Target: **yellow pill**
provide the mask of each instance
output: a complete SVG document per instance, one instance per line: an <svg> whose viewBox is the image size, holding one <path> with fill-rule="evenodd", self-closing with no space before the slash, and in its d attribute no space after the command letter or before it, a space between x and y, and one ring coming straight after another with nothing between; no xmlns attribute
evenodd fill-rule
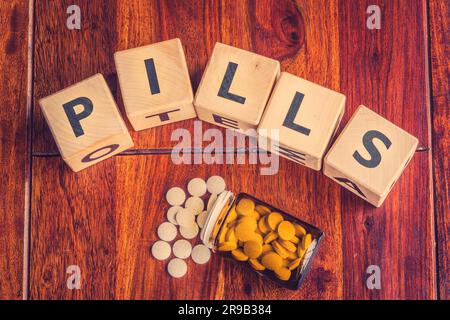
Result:
<svg viewBox="0 0 450 320"><path fill-rule="evenodd" d="M294 236L290 241L294 243L295 244L299 244L300 240L297 236Z"/></svg>
<svg viewBox="0 0 450 320"><path fill-rule="evenodd" d="M276 212L273 212L269 214L267 218L267 223L272 230L277 230L277 226L284 220L281 214Z"/></svg>
<svg viewBox="0 0 450 320"><path fill-rule="evenodd" d="M234 229L229 229L225 237L226 241L229 242L237 242L237 239L236 238Z"/></svg>
<svg viewBox="0 0 450 320"><path fill-rule="evenodd" d="M277 227L277 231L280 238L284 240L291 240L295 235L295 229L292 223L288 221L283 221L279 223Z"/></svg>
<svg viewBox="0 0 450 320"><path fill-rule="evenodd" d="M236 211L236 207L234 205L230 210L228 214L226 219L227 223L230 223L237 219L238 215Z"/></svg>
<svg viewBox="0 0 450 320"><path fill-rule="evenodd" d="M270 243L278 238L278 234L272 231L268 233L264 238L264 242L265 244L269 244Z"/></svg>
<svg viewBox="0 0 450 320"><path fill-rule="evenodd" d="M247 221L243 221L239 222L237 226L235 228L235 235L237 239L243 242L250 240L254 237L256 228L256 223L253 219L254 223L249 222Z"/></svg>
<svg viewBox="0 0 450 320"><path fill-rule="evenodd" d="M258 221L258 228L263 234L267 234L271 229L270 228L267 224L266 221L266 219L263 215Z"/></svg>
<svg viewBox="0 0 450 320"><path fill-rule="evenodd" d="M288 259L283 259L282 267L283 266L284 267L288 267L288 266L290 262Z"/></svg>
<svg viewBox="0 0 450 320"><path fill-rule="evenodd" d="M237 243L233 242L224 242L219 244L218 249L220 251L231 251L236 249L237 247Z"/></svg>
<svg viewBox="0 0 450 320"><path fill-rule="evenodd" d="M260 215L255 209L253 212L248 215L249 216L255 219L255 220L259 220L260 219Z"/></svg>
<svg viewBox="0 0 450 320"><path fill-rule="evenodd" d="M234 258L239 261L246 261L248 260L248 256L245 255L243 251L239 249L236 249L232 251L231 254L233 257Z"/></svg>
<svg viewBox="0 0 450 320"><path fill-rule="evenodd" d="M280 280L287 281L289 280L291 276L291 272L288 268L282 267L275 270L275 274Z"/></svg>
<svg viewBox="0 0 450 320"><path fill-rule="evenodd" d="M298 268L299 264L300 266L301 258L298 258L290 262L289 266L288 264L288 268L289 270L293 270L297 268Z"/></svg>
<svg viewBox="0 0 450 320"><path fill-rule="evenodd" d="M262 205L256 205L255 210L261 215L266 215L270 213L271 211L270 209Z"/></svg>
<svg viewBox="0 0 450 320"><path fill-rule="evenodd" d="M226 235L229 230L225 225L221 228L221 229L218 240L220 242L218 243L222 243L226 242Z"/></svg>
<svg viewBox="0 0 450 320"><path fill-rule="evenodd" d="M281 246L278 241L273 241L271 244L275 251L279 255L284 259L286 259L289 255L288 251Z"/></svg>
<svg viewBox="0 0 450 320"><path fill-rule="evenodd" d="M282 259L277 253L273 252L268 252L262 257L261 262L266 268L273 271L278 269L282 267Z"/></svg>
<svg viewBox="0 0 450 320"><path fill-rule="evenodd" d="M248 261L251 266L256 270L258 271L262 271L266 269L265 266L264 266L256 259L249 259Z"/></svg>
<svg viewBox="0 0 450 320"><path fill-rule="evenodd" d="M264 254L270 251L272 251L272 246L269 244L264 244L262 250L262 254Z"/></svg>
<svg viewBox="0 0 450 320"><path fill-rule="evenodd" d="M255 204L252 200L245 198L244 198L240 200L236 207L236 210L238 214L245 216L251 214L255 209Z"/></svg>
<svg viewBox="0 0 450 320"><path fill-rule="evenodd" d="M244 216L237 220L237 224L244 223L251 225L253 230L256 230L257 226L257 220L250 216Z"/></svg>
<svg viewBox="0 0 450 320"><path fill-rule="evenodd" d="M255 232L251 238L252 239L249 239L250 242L250 240L254 241L255 241L261 244L262 246L263 244L263 236L260 234Z"/></svg>
<svg viewBox="0 0 450 320"><path fill-rule="evenodd" d="M297 254L300 259L302 259L305 253L306 253L306 249L305 251L301 246L301 245L298 247Z"/></svg>
<svg viewBox="0 0 450 320"><path fill-rule="evenodd" d="M295 224L294 227L295 228L295 232L296 236L300 237L306 235L306 231L304 227L298 224Z"/></svg>
<svg viewBox="0 0 450 320"><path fill-rule="evenodd" d="M303 237L302 241L302 245L301 243L302 248L306 251L310 245L312 240L311 234L307 234Z"/></svg>
<svg viewBox="0 0 450 320"><path fill-rule="evenodd" d="M279 240L279 242L283 247L284 248L288 251L292 253L296 252L297 248L297 246L293 243L289 241L285 240Z"/></svg>
<svg viewBox="0 0 450 320"><path fill-rule="evenodd" d="M288 259L292 261L293 260L297 259L298 257L296 252L289 252L288 250Z"/></svg>
<svg viewBox="0 0 450 320"><path fill-rule="evenodd" d="M244 247L244 253L250 258L254 259L260 256L262 252L262 243L254 240L250 240L250 241L245 242Z"/></svg>

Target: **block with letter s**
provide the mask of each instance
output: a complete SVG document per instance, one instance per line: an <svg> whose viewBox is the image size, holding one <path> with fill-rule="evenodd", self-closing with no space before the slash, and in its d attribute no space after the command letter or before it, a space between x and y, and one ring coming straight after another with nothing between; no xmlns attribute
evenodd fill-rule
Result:
<svg viewBox="0 0 450 320"><path fill-rule="evenodd" d="M381 206L387 196L415 153L418 143L418 139L364 106L360 106L350 120L325 157L324 166L324 174L365 200L377 207Z"/></svg>
<svg viewBox="0 0 450 320"><path fill-rule="evenodd" d="M73 171L77 172L123 151L133 146L133 142L122 118L109 88L102 74L97 74L80 82L39 100L42 111L63 159Z"/></svg>

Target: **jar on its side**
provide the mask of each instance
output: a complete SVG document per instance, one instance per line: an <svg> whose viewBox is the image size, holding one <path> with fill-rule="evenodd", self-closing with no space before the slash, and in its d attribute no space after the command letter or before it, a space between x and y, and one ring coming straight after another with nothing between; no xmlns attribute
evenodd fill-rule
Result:
<svg viewBox="0 0 450 320"><path fill-rule="evenodd" d="M320 242L323 236L323 232L317 228L265 202L245 193L239 193L236 197L231 191L225 191L219 195L209 213L201 233L201 238L204 244L212 250L245 266L266 279L269 279L286 288L294 290L299 288L305 277L316 253Z"/></svg>

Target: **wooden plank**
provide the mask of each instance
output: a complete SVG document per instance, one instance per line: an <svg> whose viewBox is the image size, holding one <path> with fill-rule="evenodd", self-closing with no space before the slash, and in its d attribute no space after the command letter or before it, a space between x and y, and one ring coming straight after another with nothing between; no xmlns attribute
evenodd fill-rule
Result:
<svg viewBox="0 0 450 320"><path fill-rule="evenodd" d="M286 160L280 159L280 169L278 175L260 176L261 165L173 165L170 155L138 155L132 156L119 156L76 174L70 172L59 157L37 157L33 163L33 215L32 226L30 291L32 299L105 298L130 299L223 299L295 299L342 298L342 259L340 223L340 205L334 183L322 175ZM151 257L150 247L157 239L156 228L165 218L165 212L169 206L164 199L165 192L171 187L177 185L183 186L192 178L197 176L206 178L214 173L224 177L230 190L234 192L246 192L285 210L323 229L326 235L307 280L299 291L289 291L265 282L249 271L215 255L207 265L199 266L189 260L187 277L172 280L165 270L166 264ZM79 265L82 273L82 290L67 290L66 285L68 265Z"/></svg>
<svg viewBox="0 0 450 320"><path fill-rule="evenodd" d="M72 2L66 0L60 1L37 2L36 7L35 98L39 99L98 72L105 75L122 112L125 116L113 60L113 52L178 37L182 40L185 51L194 91L197 87L214 45L218 41L280 60L283 70L304 77L335 90L339 90L339 38L337 0L322 2L310 0L293 2L288 0L276 1L211 1L140 1L136 0L98 1L79 1L82 17L81 30L69 30L65 27L66 9ZM134 133L127 121L136 149L165 149L175 145L170 138L174 128L185 128L192 131L195 125L192 119ZM35 103L34 138L33 150L35 154L58 154L57 150L39 107ZM204 130L217 126L201 123Z"/></svg>
<svg viewBox="0 0 450 320"><path fill-rule="evenodd" d="M448 62L448 58L450 55L450 41L448 37L449 30L448 23L450 16L450 3L445 1L437 1L433 0L429 2L431 66L432 76L432 142L435 192L434 207L436 219L437 233L438 270L439 297L446 300L450 299L450 276L449 272L450 266L449 258L450 252L450 236L449 232L450 224L450 218L448 213L450 212L449 188L450 180L449 174L450 170L449 161L449 134L448 127L450 96L450 70Z"/></svg>
<svg viewBox="0 0 450 320"><path fill-rule="evenodd" d="M425 151L417 153L381 208L377 209L347 192L342 193L342 215L344 266L344 297L355 299L436 299L433 208L432 210L430 176L428 123L429 103L426 42L427 22L425 1L374 1L369 4L378 4L381 9L381 30L370 30L366 28L368 1L349 1L341 0L339 5L341 61L341 89L347 96L347 113L344 123L359 104L364 104L415 136L419 138L419 149ZM381 290L369 290L366 286L368 265L378 265L381 269Z"/></svg>
<svg viewBox="0 0 450 320"><path fill-rule="evenodd" d="M1 105L0 112L0 184L2 189L0 199L0 299L22 299L22 285L23 265L25 185L27 181L28 156L27 147L27 69L29 8L28 1L14 0L0 3L0 60L0 72L3 76L0 88Z"/></svg>

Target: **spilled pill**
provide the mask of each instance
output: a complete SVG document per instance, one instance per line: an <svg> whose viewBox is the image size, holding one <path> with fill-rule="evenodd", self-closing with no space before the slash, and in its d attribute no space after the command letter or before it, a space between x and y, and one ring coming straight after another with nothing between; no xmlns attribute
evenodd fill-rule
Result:
<svg viewBox="0 0 450 320"><path fill-rule="evenodd" d="M207 190L205 181L203 179L199 178L195 178L191 180L190 180L187 187L188 191L192 196L201 197L205 194Z"/></svg>
<svg viewBox="0 0 450 320"><path fill-rule="evenodd" d="M203 264L207 263L210 259L211 255L210 249L204 245L203 244L199 244L194 247L192 251L192 258L195 263L199 264Z"/></svg>
<svg viewBox="0 0 450 320"><path fill-rule="evenodd" d="M170 244L164 241L160 240L155 242L152 246L151 251L154 258L158 260L165 260L169 257L171 253L171 249Z"/></svg>
<svg viewBox="0 0 450 320"><path fill-rule="evenodd" d="M185 261L181 259L177 258L173 258L168 264L167 268L168 272L172 277L177 278L183 277L187 272L187 265Z"/></svg>
<svg viewBox="0 0 450 320"><path fill-rule="evenodd" d="M212 194L219 194L225 190L225 182L223 178L219 176L211 176L207 181L206 186L207 184L207 190Z"/></svg>
<svg viewBox="0 0 450 320"><path fill-rule="evenodd" d="M198 197L194 196L187 199L185 204L185 208L189 210L196 215L200 214L204 209L204 203L202 199Z"/></svg>
<svg viewBox="0 0 450 320"><path fill-rule="evenodd" d="M158 237L162 240L169 242L173 240L174 240L177 235L177 230L175 226L172 223L168 222L164 222L158 227L157 231Z"/></svg>
<svg viewBox="0 0 450 320"><path fill-rule="evenodd" d="M177 258L184 259L188 258L191 255L192 247L191 243L186 240L182 239L180 239L175 242L172 249L173 253Z"/></svg>
<svg viewBox="0 0 450 320"><path fill-rule="evenodd" d="M176 215L179 210L182 209L180 206L173 206L169 208L166 215L168 221L173 224L175 225L179 225L178 224L176 220Z"/></svg>
<svg viewBox="0 0 450 320"><path fill-rule="evenodd" d="M181 188L177 187L172 187L174 188L169 189L167 193L166 194L166 199L169 204L173 206L181 206L184 202L186 198L185 192Z"/></svg>
<svg viewBox="0 0 450 320"><path fill-rule="evenodd" d="M182 237L186 239L193 239L197 236L199 232L199 228L197 224L195 223L190 227L188 227L180 226L179 230Z"/></svg>

